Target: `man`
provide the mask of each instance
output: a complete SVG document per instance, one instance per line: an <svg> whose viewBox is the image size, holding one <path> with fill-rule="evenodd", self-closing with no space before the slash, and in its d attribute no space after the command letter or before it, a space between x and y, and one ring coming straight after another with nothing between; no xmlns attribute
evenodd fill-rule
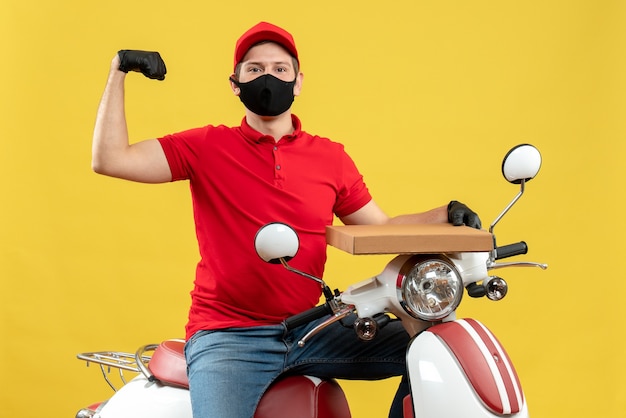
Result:
<svg viewBox="0 0 626 418"><path fill-rule="evenodd" d="M155 183L183 180L190 181L196 228L201 258L198 263L186 333L186 355L194 416L205 418L251 418L264 391L281 373L303 373L326 377L354 379L375 379L405 375L405 352L408 336L398 322L387 325L376 340L366 344L357 341L352 330L336 325L325 330L302 349L295 344L316 322L287 332L283 324L284 319L316 305L320 296L319 284L290 273L280 266L265 264L254 252L253 240L257 230L266 223L278 221L293 225L300 237L300 250L292 266L321 278L326 260L325 227L331 224L335 214L346 224L422 223L450 222L480 228L479 216L457 201L426 212L389 218L375 203L354 163L339 143L303 132L300 120L291 113L291 104L302 88L303 79L295 43L288 31L263 21L244 33L236 43L234 65L230 80L232 91L245 104L245 115L239 127L207 126L129 145L124 106L124 83L127 71L138 71L151 78L164 80L166 69L158 53L122 50L113 58L108 80L98 112L93 139L93 169L98 173L140 182ZM403 379L390 413L392 417L401 417L401 400L408 391L407 381Z"/></svg>

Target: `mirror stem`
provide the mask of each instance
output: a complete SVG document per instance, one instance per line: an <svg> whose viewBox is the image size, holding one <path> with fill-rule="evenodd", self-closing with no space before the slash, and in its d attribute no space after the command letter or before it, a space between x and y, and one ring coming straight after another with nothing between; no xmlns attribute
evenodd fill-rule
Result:
<svg viewBox="0 0 626 418"><path fill-rule="evenodd" d="M283 257L282 257L278 259L280 262L288 271L293 272L302 276L308 278L317 282L324 287L326 287L326 285L324 281L316 277L296 269L291 267Z"/></svg>
<svg viewBox="0 0 626 418"><path fill-rule="evenodd" d="M494 242L494 249L497 248L496 242L495 235L493 235L493 231L496 225L502 218L511 208L519 199L525 191L525 181L523 178L520 182L520 191L506 207L498 216L493 222L490 226L489 231L492 234Z"/></svg>

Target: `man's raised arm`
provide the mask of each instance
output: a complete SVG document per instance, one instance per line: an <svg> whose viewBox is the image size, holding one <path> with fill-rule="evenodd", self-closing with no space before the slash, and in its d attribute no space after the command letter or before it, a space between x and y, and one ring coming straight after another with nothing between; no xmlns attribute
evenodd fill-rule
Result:
<svg viewBox="0 0 626 418"><path fill-rule="evenodd" d="M94 131L92 147L92 168L96 173L129 180L148 183L159 183L171 181L171 172L160 143L155 139L147 140L130 145L125 114L124 95L124 85L127 71L134 71L141 72L148 78L163 80L166 72L165 65L157 52L134 51L124 50L116 54L112 61L107 83L98 110Z"/></svg>

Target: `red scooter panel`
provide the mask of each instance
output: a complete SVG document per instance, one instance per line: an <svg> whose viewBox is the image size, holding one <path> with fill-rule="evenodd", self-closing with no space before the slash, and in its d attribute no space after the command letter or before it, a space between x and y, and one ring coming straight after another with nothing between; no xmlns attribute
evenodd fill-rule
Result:
<svg viewBox="0 0 626 418"><path fill-rule="evenodd" d="M498 414L516 414L522 409L524 401L520 383L516 372L506 352L494 335L481 323L472 319L463 319L445 323L429 328L428 331L436 335L447 345L458 361L472 386L485 405L494 412Z"/></svg>
<svg viewBox="0 0 626 418"><path fill-rule="evenodd" d="M323 380L318 378L297 375L281 378L273 384L263 397L253 418L291 418L295 417L310 418L350 418L351 415L344 392L335 380Z"/></svg>

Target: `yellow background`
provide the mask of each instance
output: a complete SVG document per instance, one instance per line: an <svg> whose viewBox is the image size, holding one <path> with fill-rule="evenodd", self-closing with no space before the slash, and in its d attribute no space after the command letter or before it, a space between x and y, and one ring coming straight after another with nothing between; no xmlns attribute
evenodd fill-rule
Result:
<svg viewBox="0 0 626 418"><path fill-rule="evenodd" d="M78 408L111 395L96 369L74 359L77 352L111 349L133 351L140 345L182 335L197 252L186 183L151 186L100 177L90 170L90 142L96 111L112 56L121 48L160 50L169 68L166 82L155 82L133 73L127 80L127 111L131 136L137 140L210 123L238 124L244 112L228 86L234 41L245 29L265 19L290 29L298 43L305 80L304 91L293 106L307 130L344 143L362 171L377 202L391 215L428 209L457 198L474 208L488 225L517 191L500 176L500 159L512 145L528 141L540 148L544 161L539 177L528 184L527 193L496 230L500 244L526 239L531 251L523 259L550 263L550 269L511 269L498 272L510 282L510 295L500 303L465 299L460 314L479 318L496 333L515 362L534 417L622 417L626 408L624 329L626 280L622 266L625 228L624 202L626 111L626 2L571 0L481 1L336 1L259 2L155 1L150 2L61 0L57 2L4 0L0 8L0 194L0 417L73 417ZM344 383L356 418L385 416L396 382ZM326 280L340 288L381 271L388 257L353 257L331 250Z"/></svg>

